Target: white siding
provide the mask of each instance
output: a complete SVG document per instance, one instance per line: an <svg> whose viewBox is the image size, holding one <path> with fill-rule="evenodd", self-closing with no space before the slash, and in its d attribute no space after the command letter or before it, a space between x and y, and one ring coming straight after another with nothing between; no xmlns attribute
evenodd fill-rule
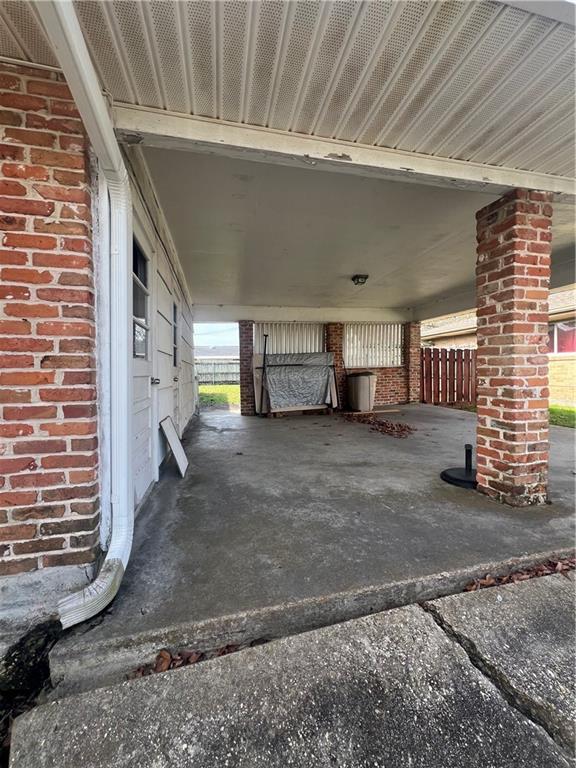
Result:
<svg viewBox="0 0 576 768"><path fill-rule="evenodd" d="M264 334L268 334L267 353L273 354L319 352L324 352L324 325L320 323L278 322L260 322L254 324L254 354L263 354Z"/></svg>
<svg viewBox="0 0 576 768"><path fill-rule="evenodd" d="M180 283L157 232L139 195L134 194L134 231L141 246L149 260L149 360L133 359L133 433L132 437L135 505L139 503L152 483L159 478L159 466L166 454L166 447L158 423L169 415L172 419L180 436L197 409L197 395L194 371L192 312L186 298L186 291ZM178 356L174 366L173 305L177 305ZM152 378L161 380L152 386Z"/></svg>
<svg viewBox="0 0 576 768"><path fill-rule="evenodd" d="M193 322L191 308L183 301L180 316L180 372L179 376L180 392L181 428L185 428L196 409L197 395L195 384L193 338Z"/></svg>
<svg viewBox="0 0 576 768"><path fill-rule="evenodd" d="M349 368L370 367L398 367L403 365L403 325L399 323L346 323L344 329L343 353L345 366Z"/></svg>

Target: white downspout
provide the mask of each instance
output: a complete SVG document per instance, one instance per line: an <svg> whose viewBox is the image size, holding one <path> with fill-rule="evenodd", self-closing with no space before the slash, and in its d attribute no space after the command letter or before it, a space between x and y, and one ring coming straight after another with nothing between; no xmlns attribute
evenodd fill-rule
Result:
<svg viewBox="0 0 576 768"><path fill-rule="evenodd" d="M107 184L110 198L110 361L111 421L110 462L112 525L110 544L105 560L95 580L83 590L72 594L58 603L59 617L64 629L96 615L107 606L117 593L130 556L133 532L133 497L131 447L131 343L132 293L131 256L132 245L131 204L129 181L104 98L71 0L36 0L35 6L71 91Z"/></svg>

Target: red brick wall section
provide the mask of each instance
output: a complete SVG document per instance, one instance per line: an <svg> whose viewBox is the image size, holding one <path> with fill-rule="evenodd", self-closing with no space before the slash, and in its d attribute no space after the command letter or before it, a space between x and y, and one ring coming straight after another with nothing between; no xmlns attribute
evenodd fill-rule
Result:
<svg viewBox="0 0 576 768"><path fill-rule="evenodd" d="M421 401L421 345L420 322L412 322L404 324L405 361L407 381L406 400L411 403Z"/></svg>
<svg viewBox="0 0 576 768"><path fill-rule="evenodd" d="M339 407L343 409L347 407L346 378L343 355L343 348L344 326L342 323L329 323L325 325L325 348L327 352L332 352L334 356L334 363L336 383L338 393Z"/></svg>
<svg viewBox="0 0 576 768"><path fill-rule="evenodd" d="M375 402L376 406L409 402L409 377L408 361L412 361L412 371L414 367L413 358L407 356L403 367L371 368L377 375ZM337 386L340 403L340 407L344 409L348 408L347 397L346 374L356 370L364 369L345 369L344 365L343 350L344 323L327 323L325 329L326 351L333 353ZM411 324L405 325L405 338L408 338L408 326L417 326L417 338L418 342L417 359L417 374L411 374L417 378L417 391L416 400L420 400L420 373L419 324ZM409 349L413 349L412 345L416 342L416 332L412 331Z"/></svg>
<svg viewBox="0 0 576 768"><path fill-rule="evenodd" d="M405 367L393 367L389 368L375 368L371 369L377 374L377 379L375 397L375 406L404 403L408 401L407 379L407 375Z"/></svg>
<svg viewBox="0 0 576 768"><path fill-rule="evenodd" d="M548 421L548 364L547 351L548 297L550 273L552 197L549 193L516 189L477 213L477 314L478 318L477 397L478 426L477 441L478 490L516 507L542 503L547 500L549 446Z"/></svg>
<svg viewBox="0 0 576 768"><path fill-rule="evenodd" d="M0 575L13 574L47 566L93 562L98 544L97 434L94 343L95 336L89 177L84 131L68 90L60 75L0 64L0 410Z"/></svg>
<svg viewBox="0 0 576 768"><path fill-rule="evenodd" d="M240 389L241 415L251 416L255 414L255 401L253 377L253 321L244 320L239 322L239 343L240 365Z"/></svg>

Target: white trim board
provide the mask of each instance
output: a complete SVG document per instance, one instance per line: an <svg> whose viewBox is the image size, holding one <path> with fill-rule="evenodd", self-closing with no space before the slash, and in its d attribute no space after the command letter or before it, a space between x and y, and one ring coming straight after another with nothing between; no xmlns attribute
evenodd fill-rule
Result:
<svg viewBox="0 0 576 768"><path fill-rule="evenodd" d="M177 432L171 417L169 416L160 422L160 426L168 442L178 466L181 476L184 477L188 467L188 460Z"/></svg>
<svg viewBox="0 0 576 768"><path fill-rule="evenodd" d="M123 104L116 104L113 113L116 131L120 141L130 145L141 145L178 150L215 153L236 158L301 167L305 165L327 170L399 181L462 189L491 192L498 196L510 188L518 187L555 192L559 199L573 200L576 192L576 180L542 173L492 166L392 149L364 146L353 143L277 131L266 128L237 124Z"/></svg>

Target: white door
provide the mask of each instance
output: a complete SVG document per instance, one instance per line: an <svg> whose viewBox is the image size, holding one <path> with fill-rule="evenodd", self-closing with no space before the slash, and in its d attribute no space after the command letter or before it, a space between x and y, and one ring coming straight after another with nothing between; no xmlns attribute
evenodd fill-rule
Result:
<svg viewBox="0 0 576 768"><path fill-rule="evenodd" d="M154 365L155 376L158 381L155 390L157 409L156 442L156 457L157 467L161 464L167 453L166 441L158 425L165 417L171 417L178 432L179 429L178 418L178 350L174 327L179 311L174 280L170 266L164 254L158 252L155 284L156 284L155 344Z"/></svg>
<svg viewBox="0 0 576 768"><path fill-rule="evenodd" d="M132 434L134 490L135 504L140 501L155 478L153 434L153 343L152 334L154 266L153 250L135 221L135 234L133 242L133 422Z"/></svg>

